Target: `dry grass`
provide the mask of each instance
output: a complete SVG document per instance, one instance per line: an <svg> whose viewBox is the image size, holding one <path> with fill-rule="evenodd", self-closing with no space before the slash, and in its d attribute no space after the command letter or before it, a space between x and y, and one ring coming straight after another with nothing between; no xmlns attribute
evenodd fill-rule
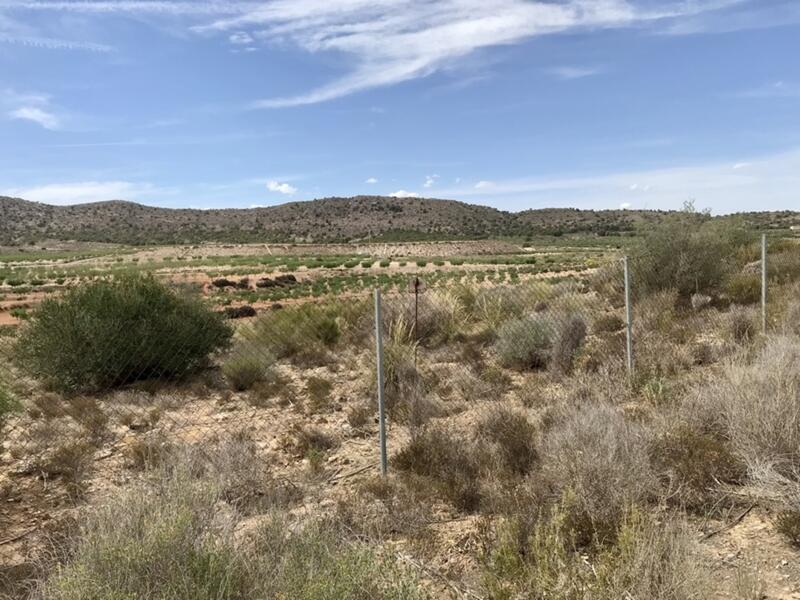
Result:
<svg viewBox="0 0 800 600"><path fill-rule="evenodd" d="M537 447L537 428L530 422L525 414L502 405L497 405L488 409L476 426L476 433L480 438L496 447L500 458L501 467L516 476L523 476L529 473L539 458Z"/></svg>
<svg viewBox="0 0 800 600"><path fill-rule="evenodd" d="M659 491L658 480L650 465L648 453L648 432L639 425L627 421L619 409L603 404L588 404L571 409L546 432L542 446L542 481L559 496L572 492L575 497L571 517L576 529L576 543L583 545L614 538L626 511L630 506L643 504L657 496Z"/></svg>

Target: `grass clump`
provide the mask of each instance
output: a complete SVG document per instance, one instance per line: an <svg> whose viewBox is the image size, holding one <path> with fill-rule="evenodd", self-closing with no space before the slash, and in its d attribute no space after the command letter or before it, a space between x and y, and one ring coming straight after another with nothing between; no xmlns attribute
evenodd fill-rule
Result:
<svg viewBox="0 0 800 600"><path fill-rule="evenodd" d="M524 317L506 322L499 328L496 349L501 364L506 367L521 370L537 369L546 367L549 361L554 334L552 323L539 314Z"/></svg>
<svg viewBox="0 0 800 600"><path fill-rule="evenodd" d="M100 281L71 289L62 297L45 299L21 333L15 351L21 366L31 375L44 381L53 388L65 391L98 390L112 388L138 380L155 378L172 379L181 377L206 364L210 354L228 345L233 332L219 316L198 302L175 294L151 276L128 276L112 281Z"/></svg>
<svg viewBox="0 0 800 600"><path fill-rule="evenodd" d="M338 318L337 306L331 304L323 306L312 304L306 304L301 306L285 308L269 312L257 320L252 329L242 331L242 335L251 343L261 345L278 359L289 358L299 362L318 363L323 362L329 348L337 344L342 334Z"/></svg>
<svg viewBox="0 0 800 600"><path fill-rule="evenodd" d="M0 378L0 429L5 422L6 418L20 409L20 405L16 399L6 387Z"/></svg>

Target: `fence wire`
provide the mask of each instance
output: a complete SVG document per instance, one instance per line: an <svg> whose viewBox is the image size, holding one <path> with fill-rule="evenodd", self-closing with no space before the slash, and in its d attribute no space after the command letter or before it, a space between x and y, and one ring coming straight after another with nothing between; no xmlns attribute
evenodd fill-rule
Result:
<svg viewBox="0 0 800 600"><path fill-rule="evenodd" d="M757 256L714 293L701 279L683 290L670 286L668 273L645 273L633 262L627 294L621 254L557 269L535 267L525 263L488 270L453 261L445 266L418 261L388 274L371 274L344 290L342 272L218 277L204 284L164 285L147 278L71 282L67 291L19 293L19 276L7 276L1 292L30 305L0 332L0 537L12 538L46 521L48 507L73 502L162 462L178 447L189 447L201 461L224 474L235 460L253 465L254 488L229 490L240 503L277 502L276 495L292 495L294 485L260 469L288 453L329 481L345 466L327 462L341 437L364 439L364 463L378 465L376 330L381 333L384 389L391 457L393 435L412 435L440 417L455 416L476 401L515 399L532 408L571 381L575 393L584 374L603 375L656 401L669 400L668 381L694 367L715 365L762 332L762 263ZM767 263L767 326L771 332L793 324L787 297L797 296L800 267L797 248L778 244ZM381 321L375 325L374 288L382 290ZM364 259L363 269L378 269L384 264ZM34 495L40 500L20 510Z"/></svg>

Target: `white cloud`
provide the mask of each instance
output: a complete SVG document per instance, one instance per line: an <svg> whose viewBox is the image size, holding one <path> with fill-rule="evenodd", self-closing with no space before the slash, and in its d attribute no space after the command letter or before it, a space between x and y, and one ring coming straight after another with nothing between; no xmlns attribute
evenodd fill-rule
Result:
<svg viewBox="0 0 800 600"><path fill-rule="evenodd" d="M30 121L36 123L45 129L54 130L58 130L61 124L59 118L52 113L40 108L33 106L24 106L9 112L9 116L13 119Z"/></svg>
<svg viewBox="0 0 800 600"><path fill-rule="evenodd" d="M480 190L490 188L494 186L494 182L486 180L482 180L475 184L474 188Z"/></svg>
<svg viewBox="0 0 800 600"><path fill-rule="evenodd" d="M63 125L61 116L57 115L51 104L50 97L46 94L30 92L21 92L11 89L0 89L0 111L5 111L8 118L33 122L46 129L53 130L60 129Z"/></svg>
<svg viewBox="0 0 800 600"><path fill-rule="evenodd" d="M229 36L229 40L232 44L239 45L247 45L251 44L255 41L252 36L246 32L235 32Z"/></svg>
<svg viewBox="0 0 800 600"><path fill-rule="evenodd" d="M17 197L32 201L56 205L65 205L115 200L132 200L151 193L155 191L152 185L122 181L86 181L84 182L62 183L49 184L35 187L10 189L3 191L2 195Z"/></svg>
<svg viewBox="0 0 800 600"><path fill-rule="evenodd" d="M364 181L367 184L376 184L378 183L378 179L374 177L370 177Z"/></svg>
<svg viewBox="0 0 800 600"><path fill-rule="evenodd" d="M437 179L439 179L439 175L435 174L427 176L426 175L425 181L423 185L423 187L427 188L431 188L435 184Z"/></svg>
<svg viewBox="0 0 800 600"><path fill-rule="evenodd" d="M418 198L420 197L419 193L407 191L402 189L392 193L388 195L391 197L396 198Z"/></svg>
<svg viewBox="0 0 800 600"><path fill-rule="evenodd" d="M730 160L717 162L637 171L624 171L600 174L553 177L529 177L496 182L488 188L462 187L440 190L439 196L464 200L476 196L491 200L507 209L543 206L570 206L582 208L605 208L619 206L621 200L631 195L631 181L638 182L637 193L648 192L637 205L646 200L646 208L679 208L687 198L696 198L698 206L709 207L716 213L727 213L746 210L795 210L799 202L797 192L800 187L800 147L779 154L757 157L747 157L739 163L750 165L745 169L732 169Z"/></svg>
<svg viewBox="0 0 800 600"><path fill-rule="evenodd" d="M598 74L603 70L598 67L563 66L559 66L548 69L549 73L558 78L564 80L571 80L583 78Z"/></svg>
<svg viewBox="0 0 800 600"><path fill-rule="evenodd" d="M269 191L276 192L289 195L296 193L298 191L296 187L293 186L288 183L283 183L273 180L267 181L267 188Z"/></svg>
<svg viewBox="0 0 800 600"><path fill-rule="evenodd" d="M631 208L632 204L628 202L625 202L620 204L619 208L623 210L627 210Z"/></svg>

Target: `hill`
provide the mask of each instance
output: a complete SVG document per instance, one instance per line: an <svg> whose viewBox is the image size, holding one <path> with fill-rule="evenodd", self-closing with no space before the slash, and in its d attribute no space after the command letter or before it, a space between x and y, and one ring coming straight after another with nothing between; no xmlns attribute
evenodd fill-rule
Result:
<svg viewBox="0 0 800 600"><path fill-rule="evenodd" d="M335 242L362 240L476 239L504 235L529 235L592 232L601 235L630 231L640 224L656 222L667 212L626 210L588 211L573 209L544 209L510 213L493 208L450 200L358 196L350 198L330 198L249 209L168 209L121 201L63 206L46 205L17 198L0 197L0 244L11 245L48 239L139 244L192 243L207 241L230 242L279 242L302 241ZM788 222L792 217L782 214L781 222Z"/></svg>

